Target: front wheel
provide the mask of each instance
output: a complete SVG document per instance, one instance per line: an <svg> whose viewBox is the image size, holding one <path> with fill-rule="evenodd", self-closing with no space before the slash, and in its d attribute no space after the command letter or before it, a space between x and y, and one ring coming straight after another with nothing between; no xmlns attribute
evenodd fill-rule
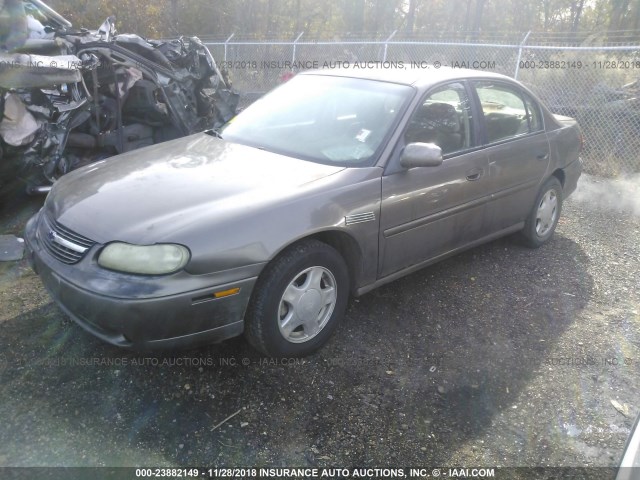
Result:
<svg viewBox="0 0 640 480"><path fill-rule="evenodd" d="M277 257L267 266L257 282L247 311L245 335L252 346L269 356L301 356L309 354L323 345L333 332L344 314L348 298L349 284L348 272L344 260L338 252L327 244L314 240L307 240L290 247Z"/></svg>
<svg viewBox="0 0 640 480"><path fill-rule="evenodd" d="M551 177L542 187L533 208L526 221L525 226L521 234L526 244L532 248L538 248L550 240L556 228L561 213L562 205L562 187L557 178Z"/></svg>

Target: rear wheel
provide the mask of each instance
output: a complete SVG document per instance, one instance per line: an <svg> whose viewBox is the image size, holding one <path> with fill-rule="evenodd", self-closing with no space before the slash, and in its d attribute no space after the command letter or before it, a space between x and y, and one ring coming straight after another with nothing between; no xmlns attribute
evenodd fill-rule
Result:
<svg viewBox="0 0 640 480"><path fill-rule="evenodd" d="M537 248L548 242L553 235L560 217L562 206L562 187L559 181L556 177L551 177L542 187L533 208L526 221L525 226L521 233L521 235L528 246L532 248Z"/></svg>
<svg viewBox="0 0 640 480"><path fill-rule="evenodd" d="M315 240L307 240L290 247L270 263L258 280L247 311L245 335L253 347L270 356L300 356L309 354L323 345L333 332L344 314L348 298L349 283L348 272L344 261L340 254L330 246Z"/></svg>

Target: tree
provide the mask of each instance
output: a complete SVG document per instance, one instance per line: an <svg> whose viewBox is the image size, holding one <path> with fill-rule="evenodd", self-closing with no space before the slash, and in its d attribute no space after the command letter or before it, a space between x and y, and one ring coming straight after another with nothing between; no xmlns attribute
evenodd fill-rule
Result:
<svg viewBox="0 0 640 480"><path fill-rule="evenodd" d="M68 18L78 27L97 28L107 16L116 14L118 31L132 32L151 37L165 37L195 34L202 36L250 35L260 39L275 35L284 38L293 38L304 30L305 37L338 38L354 34L360 36L387 35L397 29L408 35L435 34L450 38L463 32L471 32L470 38L479 40L488 32L517 32L519 36L528 30L568 34L576 38L604 30L609 32L640 29L640 0L524 0L517 2L510 0L328 0L322 3L311 0L236 0L229 2L205 0L68 0L49 0L50 5Z"/></svg>
<svg viewBox="0 0 640 480"><path fill-rule="evenodd" d="M574 36L578 29L584 5L585 0L575 0L571 2L571 12L572 16L571 27L571 32Z"/></svg>

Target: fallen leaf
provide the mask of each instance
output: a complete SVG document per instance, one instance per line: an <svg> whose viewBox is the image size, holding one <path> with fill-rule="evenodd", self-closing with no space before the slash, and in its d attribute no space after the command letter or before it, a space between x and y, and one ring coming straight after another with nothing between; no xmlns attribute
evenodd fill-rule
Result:
<svg viewBox="0 0 640 480"><path fill-rule="evenodd" d="M610 400L610 401L613 407L620 413L627 417L629 417L630 416L629 407L627 404L621 404L617 401L613 399Z"/></svg>

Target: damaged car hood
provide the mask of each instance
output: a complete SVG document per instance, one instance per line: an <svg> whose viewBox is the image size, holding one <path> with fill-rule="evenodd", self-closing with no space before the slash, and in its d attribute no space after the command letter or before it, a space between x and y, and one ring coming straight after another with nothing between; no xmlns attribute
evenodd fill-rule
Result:
<svg viewBox="0 0 640 480"><path fill-rule="evenodd" d="M146 148L85 167L67 175L57 182L48 197L45 206L48 216L68 228L99 243L118 241L140 244L170 239L173 234L204 218L209 222L223 223L226 217L233 218L257 204L263 207L295 197L297 191L318 180L341 171L344 167L330 166L297 159L225 141L203 133Z"/></svg>

